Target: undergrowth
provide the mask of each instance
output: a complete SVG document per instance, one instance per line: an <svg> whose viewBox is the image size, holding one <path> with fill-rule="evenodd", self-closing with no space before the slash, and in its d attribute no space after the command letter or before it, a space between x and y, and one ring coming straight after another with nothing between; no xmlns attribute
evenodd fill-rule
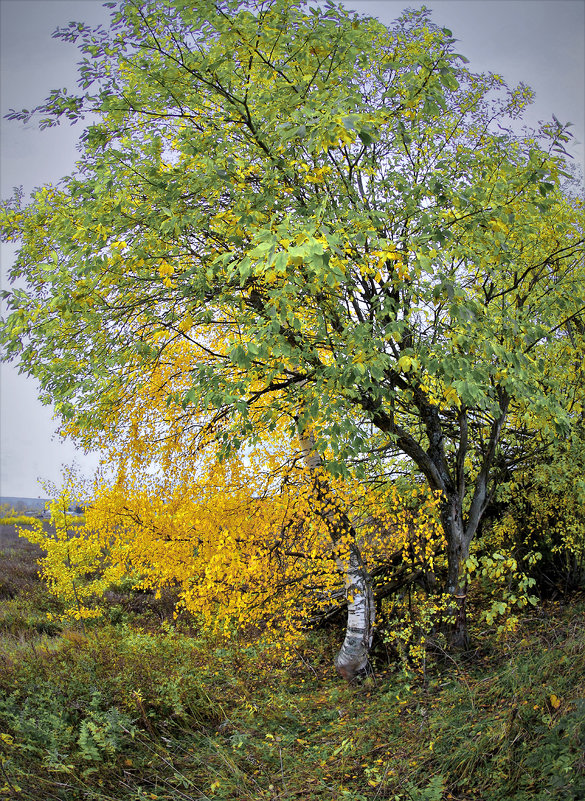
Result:
<svg viewBox="0 0 585 801"><path fill-rule="evenodd" d="M380 661L371 677L351 687L334 678L330 662L337 645L331 633L312 633L289 659L255 641L207 639L168 620L165 600L157 614L151 598L129 600L120 586L110 608L123 611L80 632L72 627L49 632L39 629L42 605L49 603L37 576L30 575L18 593L7 600L19 625L8 626L5 611L0 648L0 797L16 801L200 801L204 799L288 799L428 801L544 801L549 799L575 801L585 798L585 638L582 601L567 607L551 604L523 616L517 632L498 640L495 631L486 633L480 650L456 657L439 651L426 661L424 673Z"/></svg>

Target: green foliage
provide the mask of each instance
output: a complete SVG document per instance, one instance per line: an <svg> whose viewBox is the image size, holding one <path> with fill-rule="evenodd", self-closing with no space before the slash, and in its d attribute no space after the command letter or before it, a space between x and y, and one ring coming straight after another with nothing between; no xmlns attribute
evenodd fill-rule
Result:
<svg viewBox="0 0 585 801"><path fill-rule="evenodd" d="M577 801L585 790L585 765L580 753L585 736L585 709L581 699L582 689L572 686L574 675L582 674L578 682L582 683L584 651L574 638L577 617L566 629L552 626L549 618L536 642L525 630L525 636L512 642L507 658L500 667L471 687L461 684L450 699L452 712L447 714L443 723L436 722L437 739L434 749L455 786L463 787L473 781L477 797L491 801L557 798ZM475 710L485 710L480 724Z"/></svg>
<svg viewBox="0 0 585 801"><path fill-rule="evenodd" d="M473 553L466 563L468 579L479 591L479 599L475 602L484 605L480 619L490 626L499 619L498 634L515 628L517 621L516 611L525 607L529 604L536 605L538 599L534 594L535 579L522 572L514 555L497 548L502 543L491 541L489 537L484 537L477 543L476 550L480 556Z"/></svg>
<svg viewBox="0 0 585 801"><path fill-rule="evenodd" d="M72 685L76 693L75 700L60 693L55 695L54 688L49 682L24 699L17 690L0 701L0 715L5 726L9 728L14 741L32 759L38 760L49 769L67 769L63 759L66 754L72 760L103 761L120 752L126 740L132 736L134 729L131 718L113 707L105 708L99 690L93 690L90 696L80 694L80 687L75 681ZM81 704L82 710L75 708Z"/></svg>
<svg viewBox="0 0 585 801"><path fill-rule="evenodd" d="M56 91L34 112L13 112L21 120L40 113L42 126L90 117L76 172L57 187L41 187L26 205L19 196L3 205L3 238L21 243L12 277L25 287L11 290L1 336L8 358L16 358L84 445L114 441L137 424L126 405L168 360L172 377L160 385L168 414L160 418L156 441L174 441L185 431L212 432L224 455L259 442L284 421L292 439L300 428L313 430L320 455L331 475L386 477L407 457L432 490L440 492L449 566L444 589L461 598L468 550L501 477L534 457L533 447L567 434L583 409L583 377L577 360L585 306L582 202L564 185L568 127L556 121L517 136L511 128L532 98L527 87L508 88L498 76L473 74L457 51L451 31L432 24L427 10L406 11L391 29L330 4L311 9L293 0L147 3L121 2L113 6L111 29L98 34L75 23L57 34L81 47L80 96Z"/></svg>
<svg viewBox="0 0 585 801"><path fill-rule="evenodd" d="M434 650L447 646L444 634L446 626L450 619L450 597L443 593L431 593L417 586L407 588L406 592L383 602L382 609L382 623L380 627L380 634L383 642L408 670L416 670L425 673L428 648Z"/></svg>
<svg viewBox="0 0 585 801"><path fill-rule="evenodd" d="M53 636L60 631L60 626L53 620L49 620L47 615L63 611L58 601L48 595L46 588L41 582L36 561L37 551L31 547L24 547L23 543L16 547L0 550L0 636L14 641L27 642L37 639L41 635Z"/></svg>
<svg viewBox="0 0 585 801"><path fill-rule="evenodd" d="M306 639L296 664L284 665L259 643L222 644L187 637L168 628L156 634L103 626L96 641L69 632L53 649L27 649L12 663L5 648L0 649L0 722L4 768L10 781L34 796L76 801L86 798L138 801L142 792L177 801L185 794L231 799L296 798L363 801L384 797L405 801L438 801L452 796L484 801L579 800L585 787L583 677L585 673L585 642L581 625L582 607L561 616L553 609L537 627L526 620L504 652L494 639L492 648L470 661L456 660L456 670L430 659L424 682L387 670L355 687L331 683L326 674L332 642L323 634Z"/></svg>
<svg viewBox="0 0 585 801"><path fill-rule="evenodd" d="M61 626L47 615L54 617L59 608L58 605L46 603L46 597L42 597L42 601L39 605L39 594L35 593L23 598L3 600L0 609L0 633L4 636L9 635L21 639L33 639L40 634L52 636L60 632Z"/></svg>
<svg viewBox="0 0 585 801"><path fill-rule="evenodd" d="M585 467L585 449L581 423L566 440L555 444L544 459L530 471L523 472L510 483L503 494L507 504L503 517L494 525L494 535L512 551L543 596L568 596L585 585L585 485L583 478Z"/></svg>
<svg viewBox="0 0 585 801"><path fill-rule="evenodd" d="M330 632L311 633L284 662L278 652L256 640L223 641L181 632L169 624L149 633L131 626L95 624L89 638L71 629L50 640L39 636L28 643L4 635L0 644L0 751L3 771L0 798L56 798L62 801L142 801L152 795L163 801L185 801L184 796L252 801L282 799L373 801L384 797L400 801L447 801L449 795L483 801L580 800L585 788L583 748L585 741L585 640L582 623L583 606L575 601L574 607L541 606L538 617L519 614L518 631L490 638L482 652L455 658L429 647L424 671L381 663L373 676L353 686L331 682L328 665L336 645Z"/></svg>
<svg viewBox="0 0 585 801"><path fill-rule="evenodd" d="M517 630L488 636L481 650L458 657L444 653L434 632L427 640L422 662L414 649L401 664L380 660L372 676L351 686L331 681L328 665L336 645L332 631L310 632L285 659L260 640L239 637L229 641L199 635L167 624L149 632L131 625L93 625L90 638L71 628L50 639L34 627L54 602L32 571L20 592L1 606L3 616L20 616L19 628L0 627L0 800L53 798L59 801L185 801L185 797L244 801L345 800L447 801L449 796L477 801L580 801L585 793L585 642L582 600L574 596L571 605L542 604L534 615L530 606L517 611ZM411 633L409 644L419 645L436 620L436 611L419 590L392 612ZM0 553L0 571L13 570L14 555ZM136 582L121 580L116 589L132 593Z"/></svg>

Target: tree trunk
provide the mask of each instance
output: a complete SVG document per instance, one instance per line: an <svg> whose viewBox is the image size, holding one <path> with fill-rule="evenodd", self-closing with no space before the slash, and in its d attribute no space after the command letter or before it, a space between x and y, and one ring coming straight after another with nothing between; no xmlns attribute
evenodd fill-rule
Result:
<svg viewBox="0 0 585 801"><path fill-rule="evenodd" d="M366 670L373 636L373 627L375 619L375 603L371 577L361 556L354 525L340 502L336 509L328 505L322 515L328 527L334 545L349 534L349 553L346 559L340 557L335 560L343 574L347 596L347 625L345 639L334 661L337 672L347 681L351 681L360 673ZM298 432L299 440L305 464L313 480L317 497L327 495L331 500L332 491L319 454L315 446L315 438L312 432L302 431L299 426Z"/></svg>
<svg viewBox="0 0 585 801"><path fill-rule="evenodd" d="M371 577L362 560L357 545L351 545L348 562L344 567L344 575L348 601L347 606L347 623L345 639L334 661L336 669L340 676L349 681L353 680L358 674L364 672L368 665L368 658L373 636L373 626L375 618L375 603Z"/></svg>
<svg viewBox="0 0 585 801"><path fill-rule="evenodd" d="M468 647L469 641L467 629L466 612L467 583L466 578L466 562L469 557L470 543L471 539L464 527L460 500L455 494L445 500L441 513L441 517L447 541L448 581L448 592L452 599L451 609L452 621L449 633L449 640L452 647L464 649Z"/></svg>

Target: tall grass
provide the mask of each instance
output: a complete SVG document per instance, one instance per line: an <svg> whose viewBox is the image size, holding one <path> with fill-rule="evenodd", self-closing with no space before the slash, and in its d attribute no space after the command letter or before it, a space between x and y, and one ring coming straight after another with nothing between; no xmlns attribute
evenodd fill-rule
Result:
<svg viewBox="0 0 585 801"><path fill-rule="evenodd" d="M522 619L519 631L502 642L489 633L481 649L461 657L438 653L426 662L424 674L380 661L373 676L352 687L335 678L329 663L337 645L334 632L311 633L290 660L259 642L213 640L171 622L165 603L156 611L153 599L139 596L129 587L114 594L112 602L123 614L89 628L86 637L74 629L44 632L38 627L49 601L37 576L30 573L6 604L0 622L0 798L31 801L201 801L205 799L294 799L426 801L546 801L577 801L585 797L585 637L582 601L565 608L550 605ZM19 558L0 554L5 567Z"/></svg>

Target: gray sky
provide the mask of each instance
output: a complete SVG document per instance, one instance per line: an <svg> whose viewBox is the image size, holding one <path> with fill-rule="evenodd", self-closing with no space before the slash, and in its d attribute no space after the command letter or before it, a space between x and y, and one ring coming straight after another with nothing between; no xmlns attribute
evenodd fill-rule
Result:
<svg viewBox="0 0 585 801"><path fill-rule="evenodd" d="M416 8L425 5L432 10L434 21L451 29L458 42L458 51L469 58L472 70L499 72L511 86L521 81L535 89L536 99L525 120L532 125L555 114L560 121L573 121L577 143L569 148L578 163L585 164L585 0L427 0L426 4L418 0L346 0L345 6L375 16L389 25L407 5ZM74 46L51 39L52 30L73 20L96 24L107 21L108 10L95 0L0 0L1 64L0 111L3 117L10 108L29 108L41 102L52 88L75 85L77 51ZM45 496L38 478L59 483L61 465L75 461L88 476L97 464L97 459L79 453L55 437L51 410L38 403L35 382L18 374L12 365L0 367L0 495L32 497ZM32 125L1 121L0 195L8 197L14 186L23 185L27 194L33 187L57 180L71 170L76 157L75 145L81 129L67 124L41 133ZM1 251L3 284L15 251L3 245Z"/></svg>

